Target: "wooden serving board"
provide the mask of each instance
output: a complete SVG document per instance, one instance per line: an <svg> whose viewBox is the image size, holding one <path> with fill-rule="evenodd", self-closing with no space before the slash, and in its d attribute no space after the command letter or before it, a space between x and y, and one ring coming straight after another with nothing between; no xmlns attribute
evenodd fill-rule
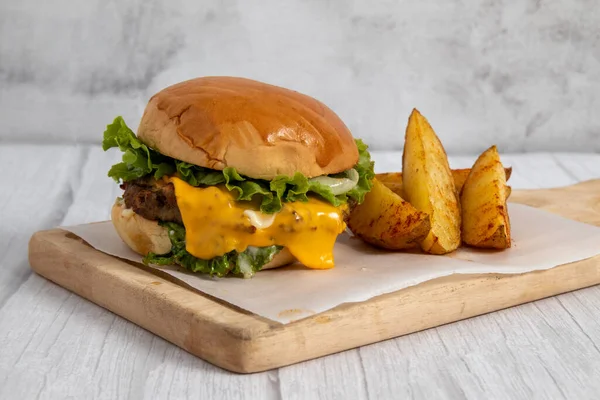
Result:
<svg viewBox="0 0 600 400"><path fill-rule="evenodd" d="M287 365L418 331L600 283L600 256L542 271L512 275L488 274L451 276L430 281L360 303L347 304L308 318L285 325L262 318L175 283L166 276L134 263L127 262L97 251L70 233L59 229L35 232L29 244L29 259L33 270L50 280L162 337L193 354L225 369L242 373L257 372ZM600 179L558 189L513 191L511 201L538 207L575 220L600 226Z"/></svg>

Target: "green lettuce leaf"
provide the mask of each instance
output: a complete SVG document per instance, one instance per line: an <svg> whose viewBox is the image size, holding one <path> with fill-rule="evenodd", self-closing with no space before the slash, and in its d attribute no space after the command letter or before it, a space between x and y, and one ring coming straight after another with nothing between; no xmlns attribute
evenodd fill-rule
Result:
<svg viewBox="0 0 600 400"><path fill-rule="evenodd" d="M347 193L348 197L352 198L356 203L361 204L364 200L365 195L372 189L372 182L375 176L374 169L374 163L371 159L370 154L368 151L368 147L362 140L358 139L356 141L359 153L359 161L354 167L357 171L359 176L359 180L357 185Z"/></svg>
<svg viewBox="0 0 600 400"><path fill-rule="evenodd" d="M180 177L192 186L199 186L203 185L207 186L220 184L225 182L224 174L220 171L199 167L182 161L174 160L176 164L176 169Z"/></svg>
<svg viewBox="0 0 600 400"><path fill-rule="evenodd" d="M200 259L195 257L188 252L185 247L185 228L177 223L167 222L161 222L160 224L169 230L169 236L172 246L171 252L164 255L157 255L153 253L149 253L143 260L144 264L167 265L179 265L194 273L199 273L208 274L212 276L223 277L227 275L243 276L245 278L250 278L266 264L270 262L273 258L282 248L281 246L255 247L250 247L243 252L239 253L235 251L227 253L222 256L213 258L209 260Z"/></svg>
<svg viewBox="0 0 600 400"><path fill-rule="evenodd" d="M168 157L162 155L150 149L137 138L133 132L125 123L123 119L119 116L109 125L105 131L102 146L105 151L110 148L117 147L123 152L122 162L114 165L110 169L108 175L117 181L130 181L151 174L157 179L165 175L169 175L175 173L175 167Z"/></svg>
<svg viewBox="0 0 600 400"><path fill-rule="evenodd" d="M282 207L282 199L271 191L269 181L264 180L247 178L242 176L233 168L227 167L222 172L225 178L226 186L229 191L237 193L236 201L248 201L252 200L254 196L258 195L262 197L260 208L261 212L268 213L274 213L279 211Z"/></svg>
<svg viewBox="0 0 600 400"><path fill-rule="evenodd" d="M360 140L355 140L359 151L359 161L354 167L359 176L358 184L348 192L335 195L329 187L318 182L312 181L299 172L292 177L280 175L270 181L250 178L240 175L234 168L228 167L221 171L200 167L165 156L143 144L119 115L109 126L104 133L103 147L104 151L117 146L123 153L122 162L114 165L109 171L108 175L118 182L122 181L126 182L150 175L157 179L163 176L175 174L192 186L210 186L224 183L228 190L236 193L236 199L240 201L251 201L257 196L260 200L260 211L268 214L280 211L283 202L308 201L308 192L316 195L336 206L346 203L349 199L360 204L364 199L365 194L371 189L374 172L367 145ZM342 173L333 175L339 177L346 175Z"/></svg>

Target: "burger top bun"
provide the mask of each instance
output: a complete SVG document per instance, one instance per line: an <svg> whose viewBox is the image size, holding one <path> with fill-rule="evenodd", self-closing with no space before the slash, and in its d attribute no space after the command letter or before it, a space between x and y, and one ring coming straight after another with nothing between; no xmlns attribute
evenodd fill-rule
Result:
<svg viewBox="0 0 600 400"><path fill-rule="evenodd" d="M293 176L298 171L308 177L337 173L352 168L358 161L358 151L352 135L340 118L324 104L313 98L291 90L243 78L227 77L203 77L182 82L166 88L154 95L147 105L136 135L148 145L163 154L199 166L219 170L232 166L241 174L249 177L270 180L279 175Z"/></svg>

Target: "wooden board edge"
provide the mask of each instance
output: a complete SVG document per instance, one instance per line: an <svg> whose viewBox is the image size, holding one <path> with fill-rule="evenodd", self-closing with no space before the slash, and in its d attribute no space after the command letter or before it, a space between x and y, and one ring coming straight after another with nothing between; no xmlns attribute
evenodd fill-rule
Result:
<svg viewBox="0 0 600 400"><path fill-rule="evenodd" d="M256 339L257 346L261 346L260 357L251 361L251 368L254 372L267 370L276 367L260 360L268 360L273 348L285 348L285 343L292 343L300 333L304 340L298 348L290 349L285 361L280 355L278 367L291 364L390 339L505 309L576 290L600 284L600 256L574 263L561 265L548 270L511 275L497 274L475 275L454 275L436 279L392 293L382 295L361 303L345 304L315 316L287 325L272 337L263 336ZM321 347L321 340L326 334L325 329L349 333L345 343L330 341ZM406 325L403 321L412 321L415 314L422 317ZM505 296L506 290L512 291L515 296ZM482 292L486 293L486 298L481 297ZM307 341L307 337L317 341ZM284 342L281 346L276 341Z"/></svg>
<svg viewBox="0 0 600 400"><path fill-rule="evenodd" d="M30 263L34 271L56 283L160 336L191 353L222 368L239 373L254 373L300 362L480 315L600 283L600 257L594 258L545 270L516 275L455 275L430 281L360 303L345 304L328 311L286 325L270 323L255 315L241 312L178 285L168 280L111 256L104 254L73 238L69 239L61 229L34 233L30 242ZM102 274L102 281L113 288L113 292L107 293L88 287L77 286L69 276L77 272ZM56 262L66 243L71 260L62 266ZM344 341L332 340L330 332L349 332ZM127 296L129 300L126 306L113 301L120 296ZM403 323L414 319L406 317L417 314L422 316L411 324ZM164 329L165 325L178 326L179 331ZM128 286L123 286L124 272L126 279L130 279ZM82 265L82 271L75 271L73 267ZM487 294L486 299L477 294L483 291ZM513 296L502 295L508 290L512 292Z"/></svg>

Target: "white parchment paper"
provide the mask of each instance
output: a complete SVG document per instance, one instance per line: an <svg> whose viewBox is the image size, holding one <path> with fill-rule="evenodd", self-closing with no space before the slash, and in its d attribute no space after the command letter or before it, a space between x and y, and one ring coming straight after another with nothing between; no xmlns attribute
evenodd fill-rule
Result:
<svg viewBox="0 0 600 400"><path fill-rule="evenodd" d="M229 278L215 278L189 273L173 267L155 267L199 290L256 314L281 323L286 323L325 311L343 303L364 301L379 295L395 291L433 279L454 274L487 273L513 274L546 269L591 257L600 254L600 228L570 220L531 207L510 203L509 210L512 225L513 247L504 251L486 251L464 248L446 256L437 256L377 250L346 234L340 236L334 250L335 268L328 270L311 270L298 265L272 270L261 271L251 279ZM108 222L62 227L80 237L99 251L136 262L141 262L141 257L129 249L120 239L114 230L112 223Z"/></svg>

